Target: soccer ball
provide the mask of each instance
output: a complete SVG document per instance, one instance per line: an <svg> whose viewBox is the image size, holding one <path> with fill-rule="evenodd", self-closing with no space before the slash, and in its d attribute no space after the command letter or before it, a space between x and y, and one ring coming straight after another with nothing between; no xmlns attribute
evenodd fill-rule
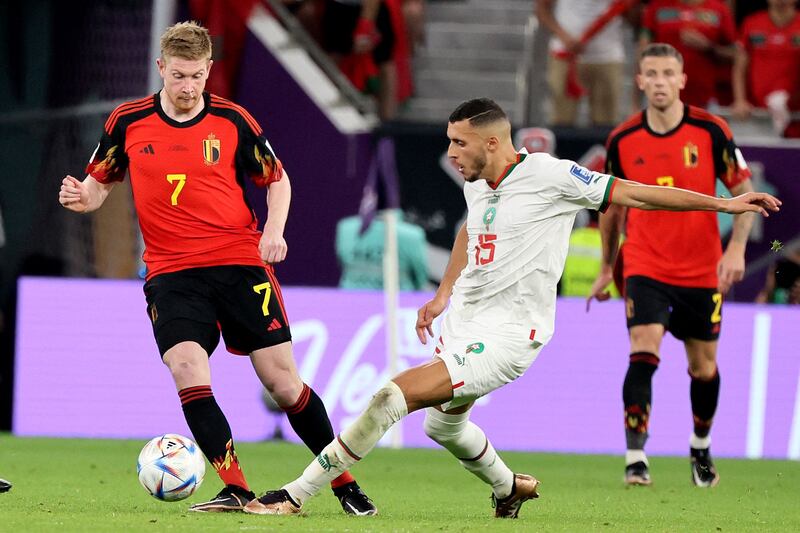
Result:
<svg viewBox="0 0 800 533"><path fill-rule="evenodd" d="M176 434L166 434L154 438L147 443L139 454L137 465L138 478L143 487L154 497L163 501L177 501L189 497L200 485L204 477L206 465L204 457L198 446L189 438Z"/></svg>

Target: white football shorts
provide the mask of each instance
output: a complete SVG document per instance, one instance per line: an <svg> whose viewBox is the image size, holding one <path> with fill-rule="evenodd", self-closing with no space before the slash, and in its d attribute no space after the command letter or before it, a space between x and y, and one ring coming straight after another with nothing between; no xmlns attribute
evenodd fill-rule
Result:
<svg viewBox="0 0 800 533"><path fill-rule="evenodd" d="M543 345L539 343L514 341L495 332L487 330L486 326L473 322L454 323L454 319L445 316L442 325L442 330L434 354L444 362L450 375L453 389L453 399L441 406L446 411L474 401L483 396L522 376L538 355Z"/></svg>

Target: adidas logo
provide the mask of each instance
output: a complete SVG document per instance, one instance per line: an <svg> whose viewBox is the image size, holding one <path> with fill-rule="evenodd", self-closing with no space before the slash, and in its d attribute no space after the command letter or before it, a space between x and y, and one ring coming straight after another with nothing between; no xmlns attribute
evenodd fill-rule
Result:
<svg viewBox="0 0 800 533"><path fill-rule="evenodd" d="M273 331L279 329L283 327L282 324L276 319L274 317L272 321L267 328L267 331Z"/></svg>
<svg viewBox="0 0 800 533"><path fill-rule="evenodd" d="M635 165L642 165L646 162L644 160L640 155L634 162Z"/></svg>
<svg viewBox="0 0 800 533"><path fill-rule="evenodd" d="M156 154L151 144L148 144L148 145L139 151L139 153L152 155Z"/></svg>

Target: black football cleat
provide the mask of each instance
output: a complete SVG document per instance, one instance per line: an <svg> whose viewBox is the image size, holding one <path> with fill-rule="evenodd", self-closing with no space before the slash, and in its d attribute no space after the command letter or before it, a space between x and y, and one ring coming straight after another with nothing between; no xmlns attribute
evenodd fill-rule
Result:
<svg viewBox="0 0 800 533"><path fill-rule="evenodd" d="M626 485L631 486L648 486L652 484L652 481L650 477L648 465L643 461L639 461L626 466L625 471L625 476L624 480Z"/></svg>
<svg viewBox="0 0 800 533"><path fill-rule="evenodd" d="M334 494L339 500L345 513L357 516L371 516L376 515L378 511L371 499L366 495L355 481L333 489Z"/></svg>
<svg viewBox="0 0 800 533"><path fill-rule="evenodd" d="M692 480L696 486L706 488L716 486L719 482L719 476L714 465L708 448L704 449L690 448L690 453Z"/></svg>
<svg viewBox="0 0 800 533"><path fill-rule="evenodd" d="M188 511L199 512L228 512L243 511L246 504L255 499L254 493L236 485L227 485L221 490L216 497L209 501L195 504L190 507Z"/></svg>

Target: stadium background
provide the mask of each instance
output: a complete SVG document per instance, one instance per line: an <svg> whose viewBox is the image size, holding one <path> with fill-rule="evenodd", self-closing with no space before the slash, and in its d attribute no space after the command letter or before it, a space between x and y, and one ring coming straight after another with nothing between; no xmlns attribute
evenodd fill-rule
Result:
<svg viewBox="0 0 800 533"><path fill-rule="evenodd" d="M119 364L147 362L153 370L137 370L161 377L143 385L169 394L168 375L159 368L139 302L124 297L134 280L96 298L86 296L96 289L113 287L109 281L90 281L91 290L73 292L77 282L63 278L136 278L138 243L128 192L121 186L100 212L86 217L74 216L59 207L55 193L65 172L80 176L106 116L119 101L150 93L154 66L150 51L154 9L164 2L120 1L73 3L51 1L3 2L0 6L0 53L4 67L0 73L0 202L5 240L0 252L2 319L0 378L0 428L24 435L91 435L91 429L79 434L48 424L44 417L56 416L36 402L63 406L64 397L91 397L106 380L62 380L64 367L89 377L100 362ZM261 123L293 179L293 204L286 235L291 253L277 273L286 287L334 287L340 277L333 246L336 221L357 212L368 168L373 157L373 136L368 129L344 133L251 27L239 22L240 68L226 67L228 96L248 108ZM587 316L566 299L560 317L565 344L550 346L524 383L515 384L510 405L524 412L550 408L525 404L526 395L562 391L552 396L557 415L551 420L532 419L515 430L502 447L534 450L614 452L612 441L592 445L592 436L618 431L618 451L622 448L618 395L625 362L624 331L620 310L612 305ZM722 364L733 371L723 390L720 433L729 437L724 454L734 456L799 457L800 423L797 311L744 305L729 308L738 319L726 321ZM424 225L430 243L446 248L464 211L458 187L438 164L446 145L443 123L406 122L384 125L379 132L394 139L402 206L409 217ZM788 244L800 236L800 223L790 207L800 202L800 147L790 144L753 139L750 145L739 141L763 188L778 192L788 209L758 227L748 253L748 276L733 295L733 300L752 301L771 259L769 244L774 238ZM307 300L288 301L289 313L307 321L322 320L331 341L321 355L324 366L336 367L347 348L350 334L381 314L380 303L364 304L373 314L358 318L344 305L334 319L321 319L316 304L332 293L323 291ZM676 401L668 410L668 396L659 402L658 424L667 435L660 453L684 453L688 407ZM383 342L365 345L375 373L358 375L363 380L348 409L336 414L335 426L358 410L384 377ZM607 131L556 129L558 155L576 159L605 138ZM656 379L657 388L674 391L684 381L683 354L674 342L665 347L670 361ZM19 281L24 276L59 277L44 292L23 301ZM578 429L583 412L593 400L602 412L597 425L584 426L582 435L558 430L556 423ZM197 9L214 15L210 2L175 2L174 20L187 18ZM569 394L564 377L575 379L594 395ZM328 305L351 302L357 296L335 291ZM568 344L590 330L590 346ZM136 325L108 320L115 310ZM302 365L311 348L299 343L298 357ZM68 325L73 337L59 336L58 321ZM259 394L255 385L243 401L251 406ZM109 345L93 346L97 332L109 338ZM408 296L406 311L424 296ZM214 365L235 365L219 354ZM263 215L264 204L254 194L251 198ZM170 419L149 433L169 430ZM113 429L106 425L93 430L103 436ZM381 324L373 324L376 339L382 334ZM545 424L553 433L530 430ZM766 412L771 433L764 439ZM107 422L127 428L123 419ZM408 443L422 444L410 432ZM137 432L113 436L143 437ZM414 347L415 358L427 356ZM534 124L515 121L517 128Z"/></svg>

